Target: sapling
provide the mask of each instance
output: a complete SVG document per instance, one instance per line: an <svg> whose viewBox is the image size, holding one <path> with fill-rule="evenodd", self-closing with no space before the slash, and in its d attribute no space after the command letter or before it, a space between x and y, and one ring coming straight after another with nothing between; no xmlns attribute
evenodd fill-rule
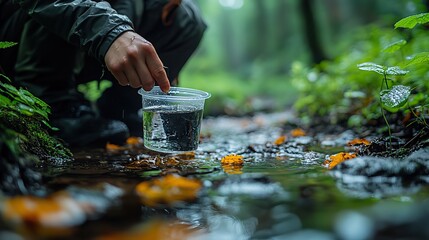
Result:
<svg viewBox="0 0 429 240"><path fill-rule="evenodd" d="M388 81L393 80L387 77L394 76L401 76L406 75L409 71L404 70L397 66L391 67L384 66L380 65L370 62L365 62L367 63L362 63L357 66L360 70L367 71L375 72L383 76L380 88L379 97L380 107L383 118L386 123L388 129L390 144L392 134L390 125L386 117L384 110L387 110L391 112L396 112L404 106L408 100L411 93L411 88L407 86L403 85L396 85L390 86Z"/></svg>
<svg viewBox="0 0 429 240"><path fill-rule="evenodd" d="M411 87L403 85L395 85L389 86L389 76L401 76L407 74L409 71L404 70L397 66L391 67L384 66L369 62L358 64L358 68L361 70L375 72L383 76L379 95L379 99L382 115L387 125L390 139L391 142L391 129L385 114L384 110L387 110L391 112L396 112L402 108L407 103L411 93ZM420 24L427 24L429 21L429 13L421 13L403 18L394 24L395 29L400 28L406 28L411 29ZM429 52L420 52L405 60L406 61L400 65L404 67L408 67L413 65L426 64L429 62ZM408 43L404 40L400 40L387 46L383 50L383 52L392 53L398 51ZM416 115L412 109L410 111ZM423 116L423 122L426 123Z"/></svg>

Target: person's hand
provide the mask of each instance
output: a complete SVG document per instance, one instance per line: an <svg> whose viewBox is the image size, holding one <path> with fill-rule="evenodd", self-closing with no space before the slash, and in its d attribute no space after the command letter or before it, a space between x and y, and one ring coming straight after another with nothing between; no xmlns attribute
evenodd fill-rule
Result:
<svg viewBox="0 0 429 240"><path fill-rule="evenodd" d="M142 87L146 91L150 91L157 82L163 92L168 92L170 88L170 84L162 62L158 56L155 49L152 44L136 33L131 31L128 31L119 36L112 44L105 55L105 63L107 68L118 81L119 85L126 86L128 85L134 88Z"/></svg>

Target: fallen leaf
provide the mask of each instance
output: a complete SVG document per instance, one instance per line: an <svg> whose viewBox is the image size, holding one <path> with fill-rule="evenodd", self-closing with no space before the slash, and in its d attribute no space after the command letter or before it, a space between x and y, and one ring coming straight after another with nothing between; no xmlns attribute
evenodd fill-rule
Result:
<svg viewBox="0 0 429 240"><path fill-rule="evenodd" d="M341 152L340 153L333 155L330 156L329 159L325 160L324 163L328 168L328 169L332 169L337 165L347 160L349 160L355 158L356 158L357 155L353 153L349 153Z"/></svg>
<svg viewBox="0 0 429 240"><path fill-rule="evenodd" d="M372 144L367 140L365 139L361 139L355 138L357 139L354 139L348 142L347 145L352 146L364 144L364 145L368 145Z"/></svg>
<svg viewBox="0 0 429 240"><path fill-rule="evenodd" d="M182 222L174 221L163 221L157 220L137 226L126 232L116 233L110 233L95 239L100 240L134 240L141 239L162 240L167 239L171 240L194 239L199 239L198 237L199 233L196 228L191 225Z"/></svg>
<svg viewBox="0 0 429 240"><path fill-rule="evenodd" d="M291 130L291 135L292 137L296 137L305 136L306 134L306 133L303 129L299 128L298 128Z"/></svg>
<svg viewBox="0 0 429 240"><path fill-rule="evenodd" d="M3 217L9 221L20 223L28 223L38 225L53 227L61 227L74 226L79 224L86 220L86 215L82 208L77 201L68 196L66 193L58 193L46 198L31 196L18 196L6 199L3 204L4 206Z"/></svg>
<svg viewBox="0 0 429 240"><path fill-rule="evenodd" d="M240 174L244 173L242 171L243 166L241 165L222 165L222 167L225 173L230 174Z"/></svg>
<svg viewBox="0 0 429 240"><path fill-rule="evenodd" d="M115 144L107 143L106 146L106 150L109 151L119 151L124 149L124 148L120 146Z"/></svg>
<svg viewBox="0 0 429 240"><path fill-rule="evenodd" d="M239 155L231 154L233 155L228 155L222 158L221 160L221 164L224 165L231 165L240 166L244 164L243 156Z"/></svg>
<svg viewBox="0 0 429 240"><path fill-rule="evenodd" d="M284 135L283 135L279 137L274 141L275 146L276 145L280 145L284 143L286 141L287 137Z"/></svg>
<svg viewBox="0 0 429 240"><path fill-rule="evenodd" d="M139 137L130 137L126 140L126 144L132 146L139 145L143 144L143 139Z"/></svg>
<svg viewBox="0 0 429 240"><path fill-rule="evenodd" d="M137 194L138 194L144 204L150 206L155 206L161 204L166 204L170 205L174 204L178 202L195 200L199 191L202 187L202 183L196 179L192 179L173 174L170 174L163 177L154 179L154 180L142 182L137 185L135 189Z"/></svg>

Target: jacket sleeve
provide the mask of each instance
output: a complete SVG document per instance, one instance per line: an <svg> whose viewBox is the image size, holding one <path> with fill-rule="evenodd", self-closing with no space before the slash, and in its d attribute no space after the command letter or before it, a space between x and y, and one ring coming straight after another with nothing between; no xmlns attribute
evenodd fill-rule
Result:
<svg viewBox="0 0 429 240"><path fill-rule="evenodd" d="M133 23L135 29L139 29L139 25L141 24L142 15L143 15L144 4L145 0L108 0L108 1L116 11L120 14L122 14L128 16Z"/></svg>
<svg viewBox="0 0 429 240"><path fill-rule="evenodd" d="M12 0L16 3L34 19L51 31L72 44L80 47L87 51L89 55L96 57L100 62L104 63L104 57L108 49L112 43L118 36L124 32L133 30L133 25L131 21L127 16L120 14L110 6L110 4L104 1L98 2L90 0Z"/></svg>

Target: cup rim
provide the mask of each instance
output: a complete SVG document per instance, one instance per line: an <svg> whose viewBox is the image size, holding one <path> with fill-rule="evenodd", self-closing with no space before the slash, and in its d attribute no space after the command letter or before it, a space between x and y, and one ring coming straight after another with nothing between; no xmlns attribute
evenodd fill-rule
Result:
<svg viewBox="0 0 429 240"><path fill-rule="evenodd" d="M202 100L210 98L211 94L207 92L201 90L181 87L170 87L170 91L167 93L162 92L162 91L159 86L155 86L149 91L145 91L142 87L138 92L143 98L154 99L158 99L181 100ZM176 94L180 94L181 95L176 95Z"/></svg>

